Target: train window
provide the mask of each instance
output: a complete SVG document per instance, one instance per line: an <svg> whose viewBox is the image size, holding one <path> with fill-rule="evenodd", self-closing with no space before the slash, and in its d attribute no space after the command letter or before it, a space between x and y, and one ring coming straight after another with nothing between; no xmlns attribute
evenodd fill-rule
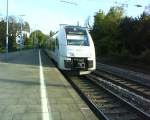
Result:
<svg viewBox="0 0 150 120"><path fill-rule="evenodd" d="M51 45L52 51L55 51L55 41L52 37Z"/></svg>
<svg viewBox="0 0 150 120"><path fill-rule="evenodd" d="M84 46L89 46L89 44L88 40L87 35L67 35L67 45L71 45Z"/></svg>
<svg viewBox="0 0 150 120"><path fill-rule="evenodd" d="M56 38L56 46L59 50L59 45L58 38Z"/></svg>
<svg viewBox="0 0 150 120"><path fill-rule="evenodd" d="M84 29L80 27L66 27L65 30L67 35L86 35L87 34L85 29Z"/></svg>
<svg viewBox="0 0 150 120"><path fill-rule="evenodd" d="M84 29L86 28L72 26L68 26L66 27L65 28L66 33L67 37L67 45L71 45L82 46L89 46L89 43L86 30Z"/></svg>

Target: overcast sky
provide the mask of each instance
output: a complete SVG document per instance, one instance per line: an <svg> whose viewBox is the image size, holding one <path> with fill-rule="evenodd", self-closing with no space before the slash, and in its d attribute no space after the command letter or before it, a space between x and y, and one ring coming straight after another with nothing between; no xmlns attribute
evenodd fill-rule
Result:
<svg viewBox="0 0 150 120"><path fill-rule="evenodd" d="M150 0L64 0L66 1L76 3L77 5L67 3L63 2L59 2L62 0L8 0L9 1L9 15L19 16L20 15L26 15L24 16L23 17L24 21L28 21L30 25L32 30L38 29L45 33L45 34L49 34L49 31L52 30L56 31L59 27L59 24L70 24L74 25L78 23L76 22L79 21L80 25L84 25L84 23L88 16L90 16L92 22L94 16L96 12L98 12L100 9L107 13L110 7L118 4L128 4L128 7L125 5L125 11L126 15L135 17L140 15L148 4L150 4ZM0 13L1 17L6 15L6 0L0 0ZM136 7L133 5L135 5L139 4L143 6L144 7L138 8L140 7Z"/></svg>

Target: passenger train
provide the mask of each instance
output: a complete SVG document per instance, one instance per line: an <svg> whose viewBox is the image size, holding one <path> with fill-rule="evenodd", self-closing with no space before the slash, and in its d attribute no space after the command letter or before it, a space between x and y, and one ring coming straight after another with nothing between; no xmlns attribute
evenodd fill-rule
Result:
<svg viewBox="0 0 150 120"><path fill-rule="evenodd" d="M59 69L67 71L76 71L79 75L88 74L95 70L96 68L95 48L93 41L87 29L87 28L82 27L78 26L63 25L57 33L53 36L47 40L47 46L46 51L51 58L55 61Z"/></svg>

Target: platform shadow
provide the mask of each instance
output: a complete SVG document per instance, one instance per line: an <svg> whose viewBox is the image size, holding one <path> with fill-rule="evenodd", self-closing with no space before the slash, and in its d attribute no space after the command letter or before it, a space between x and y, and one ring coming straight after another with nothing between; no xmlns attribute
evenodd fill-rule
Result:
<svg viewBox="0 0 150 120"><path fill-rule="evenodd" d="M8 53L7 55L3 53L4 54L0 54L0 62L3 63L15 64L19 64L22 65L20 64L26 65L39 66L39 49L29 49L31 50L27 50L16 52ZM41 55L42 65L44 67L55 67L54 63L51 60L43 51L44 50L40 50L41 52L40 51Z"/></svg>

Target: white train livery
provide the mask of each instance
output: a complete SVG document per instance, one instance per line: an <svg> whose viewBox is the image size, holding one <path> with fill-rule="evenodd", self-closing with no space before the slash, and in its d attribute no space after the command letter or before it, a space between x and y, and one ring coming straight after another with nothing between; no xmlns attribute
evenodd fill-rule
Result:
<svg viewBox="0 0 150 120"><path fill-rule="evenodd" d="M96 68L95 49L93 41L87 29L83 27L77 26L71 26L68 25L61 27L59 31L52 37L47 41L47 47L46 51L51 58L55 61L59 69L63 70L72 71L77 71L80 75L83 74L88 74L95 70Z"/></svg>

